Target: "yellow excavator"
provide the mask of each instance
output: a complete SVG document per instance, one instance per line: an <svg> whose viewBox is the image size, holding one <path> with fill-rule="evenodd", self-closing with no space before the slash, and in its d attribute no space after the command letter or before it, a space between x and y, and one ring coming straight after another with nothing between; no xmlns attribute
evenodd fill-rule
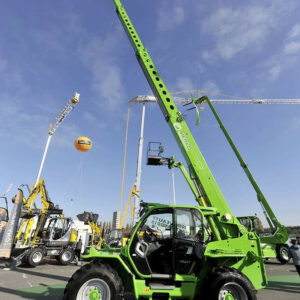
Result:
<svg viewBox="0 0 300 300"><path fill-rule="evenodd" d="M17 265L23 262L32 266L36 266L40 264L45 257L58 259L63 265L70 263L74 259L77 242L78 231L73 227L73 219L64 217L63 210L53 204L50 199L46 188L44 179L41 179L29 192L28 198L23 197L23 203L20 217L22 221L21 222L14 239L14 247L12 253ZM41 208L37 209L36 200L40 194L41 204Z"/></svg>
<svg viewBox="0 0 300 300"><path fill-rule="evenodd" d="M50 199L46 188L44 179L40 179L35 187L30 190L28 198L23 197L23 204L22 208L21 215L22 220L17 233L15 237L15 243L20 247L25 247L29 245L34 246L39 242L40 234L44 227L47 220L47 216L54 215L59 215L60 217L64 217L62 210L53 204ZM41 203L41 209L36 209L36 200L38 195L40 195ZM38 216L37 224L33 233L33 226L35 222L35 217Z"/></svg>
<svg viewBox="0 0 300 300"><path fill-rule="evenodd" d="M78 220L84 222L85 225L89 225L91 229L92 232L88 243L88 246L92 246L98 249L101 249L103 244L103 229L97 222L98 218L98 214L97 214L90 212L85 211L81 214L77 215Z"/></svg>

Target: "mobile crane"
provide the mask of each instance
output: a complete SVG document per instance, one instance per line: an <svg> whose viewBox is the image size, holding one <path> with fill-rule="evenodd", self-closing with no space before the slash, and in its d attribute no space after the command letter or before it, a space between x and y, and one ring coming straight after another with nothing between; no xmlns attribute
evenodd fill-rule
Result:
<svg viewBox="0 0 300 300"><path fill-rule="evenodd" d="M127 244L120 249L107 249L98 251L92 248L84 258L92 261L73 274L64 291L64 299L112 299L117 300L122 299L124 292L133 291L136 299L236 299L249 300L256 299L256 290L263 288L267 285L267 281L261 245L256 232L249 232L232 213L202 155L185 121L183 116L174 103L151 58L143 45L120 0L114 0L116 11L134 49L137 59L154 94L157 98L164 117L170 128L183 154L188 166L190 179L198 206L168 205L163 205L151 203L142 203L139 221L133 229Z"/></svg>

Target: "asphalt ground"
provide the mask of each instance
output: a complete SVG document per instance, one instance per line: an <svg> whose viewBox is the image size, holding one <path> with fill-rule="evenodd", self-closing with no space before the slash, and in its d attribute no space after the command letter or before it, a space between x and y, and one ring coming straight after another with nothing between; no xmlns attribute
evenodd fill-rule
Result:
<svg viewBox="0 0 300 300"><path fill-rule="evenodd" d="M66 283L70 277L79 267L74 265L63 266L58 264L56 261L47 261L46 263L35 268L21 267L15 270L6 270L2 268L0 270L0 299L10 300L31 299L36 299L61 300ZM293 265L294 264L280 265L279 263L271 261L266 264L269 282L268 288L258 292L258 300L300 300L300 278ZM134 299L127 295L127 300Z"/></svg>

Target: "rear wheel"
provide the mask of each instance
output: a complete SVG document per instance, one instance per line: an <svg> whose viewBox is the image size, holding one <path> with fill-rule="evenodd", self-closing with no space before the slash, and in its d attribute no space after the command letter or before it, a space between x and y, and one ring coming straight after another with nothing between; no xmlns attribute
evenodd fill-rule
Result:
<svg viewBox="0 0 300 300"><path fill-rule="evenodd" d="M289 250L288 246L283 244L284 245L278 245L276 248L276 257L278 261L282 264L284 264L288 263L290 259Z"/></svg>
<svg viewBox="0 0 300 300"><path fill-rule="evenodd" d="M233 269L229 268L223 268L219 267L221 268L217 268L208 275L206 281L203 285L205 290L203 292L205 296L205 299L218 300L257 300L256 292L251 282L247 278L237 271Z"/></svg>
<svg viewBox="0 0 300 300"><path fill-rule="evenodd" d="M72 249L63 249L58 258L59 262L63 265L65 265L69 264L74 260L75 254L74 250Z"/></svg>
<svg viewBox="0 0 300 300"><path fill-rule="evenodd" d="M30 252L26 254L27 262L30 266L34 266L34 267L39 265L43 260L44 254L43 250L40 248L34 248L28 251Z"/></svg>
<svg viewBox="0 0 300 300"><path fill-rule="evenodd" d="M74 273L72 277L69 281L64 291L64 300L99 300L97 299L106 300L121 300L123 296L123 287L121 279L116 271L110 265L97 262L92 262L84 266Z"/></svg>

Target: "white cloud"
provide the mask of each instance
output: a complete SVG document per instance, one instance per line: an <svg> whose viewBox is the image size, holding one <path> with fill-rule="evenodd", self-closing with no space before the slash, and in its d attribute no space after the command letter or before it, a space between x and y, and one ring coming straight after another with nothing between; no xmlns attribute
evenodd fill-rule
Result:
<svg viewBox="0 0 300 300"><path fill-rule="evenodd" d="M65 16L64 27L62 28L57 25L51 23L51 26L41 29L35 30L32 34L35 42L42 45L45 52L54 51L58 53L58 57L70 56L70 49L74 50L71 54L77 56L79 60L83 63L91 75L90 82L90 86L95 95L94 99L97 99L96 103L103 109L114 111L118 110L121 102L124 96L124 87L121 78L121 68L116 60L118 56L114 54L119 50L118 44L122 39L124 32L116 19L117 25L104 36L98 35L96 36L87 32L85 28L80 25L79 16L70 13L69 15Z"/></svg>
<svg viewBox="0 0 300 300"><path fill-rule="evenodd" d="M272 5L264 6L259 6L249 5L241 7L229 7L221 8L212 13L209 17L202 22L202 31L213 38L215 42L215 46L213 50L208 51L206 50L203 55L203 58L211 62L212 59L221 58L225 60L229 60L243 51L251 49L251 51L256 51L262 48L267 36L275 29L279 22L280 13L284 13L280 6L283 2L279 1L273 1Z"/></svg>
<svg viewBox="0 0 300 300"><path fill-rule="evenodd" d="M268 76L267 79L271 81L275 81L283 70L294 63L295 59L297 59L297 55L300 51L300 43L299 39L300 31L300 24L296 24L290 31L286 44L279 48L280 50L276 54L269 58L265 65L267 69Z"/></svg>
<svg viewBox="0 0 300 300"><path fill-rule="evenodd" d="M62 147L66 148L66 147L70 148L73 147L74 143L75 140L78 136L83 135L79 128L74 124L64 124L64 125L59 128L59 129L55 134L53 138L53 144L56 146Z"/></svg>
<svg viewBox="0 0 300 300"><path fill-rule="evenodd" d="M300 42L290 42L286 44L283 50L285 54L295 54L299 52L300 50Z"/></svg>
<svg viewBox="0 0 300 300"><path fill-rule="evenodd" d="M206 82L202 85L201 90L207 91L212 93L213 94L220 94L220 90L216 83L212 81L208 81Z"/></svg>
<svg viewBox="0 0 300 300"><path fill-rule="evenodd" d="M299 37L300 37L300 24L295 24L297 25L294 25L292 29L290 31L288 37L289 39L293 39Z"/></svg>
<svg viewBox="0 0 300 300"><path fill-rule="evenodd" d="M192 81L189 77L183 76L182 76L177 79L177 86L180 91L189 90L195 89L194 88L194 86Z"/></svg>
<svg viewBox="0 0 300 300"><path fill-rule="evenodd" d="M30 110L24 101L19 100L23 98L9 96L3 93L0 96L0 118L2 124L0 128L0 138L6 138L15 143L26 145L35 148L39 149L44 147L48 132L49 125L51 116L46 112L38 109ZM70 146L72 143L74 135L76 137L79 132L77 125L67 124L64 123L55 134L54 140L56 145L62 147Z"/></svg>
<svg viewBox="0 0 300 300"><path fill-rule="evenodd" d="M99 118L95 117L96 116L91 113L92 112L85 111L83 113L83 117L91 124L95 127L99 128L97 129L102 129L106 127L106 124L100 121Z"/></svg>
<svg viewBox="0 0 300 300"><path fill-rule="evenodd" d="M83 62L90 71L92 75L92 88L97 94L99 101L97 101L100 107L110 111L116 111L120 109L120 105L124 102L125 93L123 84L121 70L116 60L117 55L113 55L114 51L118 48L118 44L121 39L119 30L115 29L114 35L110 32L107 36L91 39L87 39L84 44L82 44L77 53L82 57Z"/></svg>
<svg viewBox="0 0 300 300"><path fill-rule="evenodd" d="M185 18L185 14L182 2L178 0L175 1L173 0L171 5L170 7L169 3L163 2L160 9L158 13L158 21L157 23L159 31L167 31L183 23Z"/></svg>
<svg viewBox="0 0 300 300"><path fill-rule="evenodd" d="M268 79L272 81L276 80L280 74L280 73L282 70L282 68L281 63L277 63L271 67L269 71L269 75Z"/></svg>

